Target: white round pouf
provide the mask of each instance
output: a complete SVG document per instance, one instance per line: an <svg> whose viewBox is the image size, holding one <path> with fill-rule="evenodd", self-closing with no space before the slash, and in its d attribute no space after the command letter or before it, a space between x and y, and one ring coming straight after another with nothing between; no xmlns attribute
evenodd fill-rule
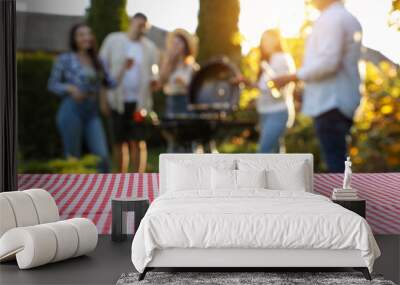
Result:
<svg viewBox="0 0 400 285"><path fill-rule="evenodd" d="M98 239L97 229L91 220L82 218L75 218L69 220L26 227L13 228L5 233L0 239L0 259L5 260L11 259L15 256L20 269L26 269L38 266L52 262L55 262L86 254L92 251L96 248Z"/></svg>
<svg viewBox="0 0 400 285"><path fill-rule="evenodd" d="M14 214L17 227L22 227L35 225L39 223L38 218L35 207L32 200L29 195L26 194L22 191L16 191L12 192L4 192L0 194L7 199L12 209Z"/></svg>
<svg viewBox="0 0 400 285"><path fill-rule="evenodd" d="M55 255L51 262L55 262L73 257L78 249L79 238L77 232L73 226L69 224L62 221L57 222L45 224L43 226L48 228L52 230L56 237L57 243L57 250Z"/></svg>
<svg viewBox="0 0 400 285"><path fill-rule="evenodd" d="M7 198L1 195L3 193L0 193L0 237L6 232L11 229L17 227L16 222L13 210Z"/></svg>
<svg viewBox="0 0 400 285"><path fill-rule="evenodd" d="M74 226L78 233L79 241L79 245L74 257L82 255L92 251L96 248L98 240L98 232L96 227L92 221L88 219L82 218L75 218L67 220L61 222L67 223Z"/></svg>
<svg viewBox="0 0 400 285"><path fill-rule="evenodd" d="M96 227L91 220L84 218L75 218L58 222L59 216L58 209L52 196L46 191L42 189L31 189L29 190L0 193L0 262L9 260L16 259L20 269L26 269L83 255L88 253L96 248L98 240L98 232Z"/></svg>
<svg viewBox="0 0 400 285"><path fill-rule="evenodd" d="M49 192L45 190L41 189L30 189L22 192L28 195L32 200L36 210L37 216L38 214L39 224L55 222L59 220L59 214L57 206L53 198Z"/></svg>
<svg viewBox="0 0 400 285"><path fill-rule="evenodd" d="M15 255L18 265L20 269L27 269L49 263L55 256L57 248L57 240L52 230L40 225L35 226L16 228L10 230L4 234L0 240L0 258L9 255L7 259Z"/></svg>

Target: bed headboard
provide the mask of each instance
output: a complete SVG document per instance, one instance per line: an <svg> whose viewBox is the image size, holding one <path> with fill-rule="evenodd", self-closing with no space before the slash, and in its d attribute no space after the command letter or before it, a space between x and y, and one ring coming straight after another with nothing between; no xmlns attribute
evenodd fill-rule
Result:
<svg viewBox="0 0 400 285"><path fill-rule="evenodd" d="M230 160L234 161L239 159L272 160L280 160L289 161L293 160L298 161L304 161L308 167L305 168L307 172L305 174L308 181L308 188L305 190L308 192L313 192L313 154L161 154L159 158L159 178L160 182L159 189L160 194L164 193L167 183L167 164L169 161L180 160L178 161L187 160L205 160L214 160L214 161L219 159L224 160Z"/></svg>

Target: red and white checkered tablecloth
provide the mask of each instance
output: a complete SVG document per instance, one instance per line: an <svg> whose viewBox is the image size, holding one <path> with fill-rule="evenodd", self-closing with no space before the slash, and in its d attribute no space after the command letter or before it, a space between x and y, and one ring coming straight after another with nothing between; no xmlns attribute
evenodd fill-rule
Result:
<svg viewBox="0 0 400 285"><path fill-rule="evenodd" d="M132 173L130 174L24 174L19 176L19 190L34 188L43 188L50 192L55 199L62 219L77 217L86 217L92 219L101 234L109 234L111 230L111 197L148 197L151 203L158 194L158 173ZM375 234L400 234L400 173L369 173L367 174L353 174L352 184L353 188L357 189L360 197L367 200L366 217ZM340 187L343 178L343 174L314 174L314 191L329 197L334 187Z"/></svg>

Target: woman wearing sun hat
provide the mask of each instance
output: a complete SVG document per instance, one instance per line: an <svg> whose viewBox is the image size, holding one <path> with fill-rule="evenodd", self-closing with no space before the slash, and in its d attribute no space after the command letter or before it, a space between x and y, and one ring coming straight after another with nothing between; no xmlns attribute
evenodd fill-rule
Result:
<svg viewBox="0 0 400 285"><path fill-rule="evenodd" d="M166 53L163 59L160 70L160 79L166 98L166 117L173 117L179 114L183 114L188 113L187 107L188 101L188 89L192 78L193 72L198 68L195 60L197 45L197 40L193 35L182 29L176 29L167 36L166 45Z"/></svg>

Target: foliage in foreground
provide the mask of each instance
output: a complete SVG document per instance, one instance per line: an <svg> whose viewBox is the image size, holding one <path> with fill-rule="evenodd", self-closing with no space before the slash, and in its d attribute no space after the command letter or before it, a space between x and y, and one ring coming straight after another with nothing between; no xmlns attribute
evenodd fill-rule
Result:
<svg viewBox="0 0 400 285"><path fill-rule="evenodd" d="M356 116L356 123L352 133L352 146L350 150L356 170L369 172L376 171L382 172L391 171L400 171L400 74L395 68L385 63L381 63L380 69L368 63L365 86L366 91L362 99L361 105Z"/></svg>
<svg viewBox="0 0 400 285"><path fill-rule="evenodd" d="M36 160L26 161L23 163L19 164L18 172L21 173L47 173L45 174L54 173L73 173L77 174L82 173L96 173L99 160L99 158L93 155L87 155L79 159L71 157L66 159L56 159L48 161L40 161Z"/></svg>

